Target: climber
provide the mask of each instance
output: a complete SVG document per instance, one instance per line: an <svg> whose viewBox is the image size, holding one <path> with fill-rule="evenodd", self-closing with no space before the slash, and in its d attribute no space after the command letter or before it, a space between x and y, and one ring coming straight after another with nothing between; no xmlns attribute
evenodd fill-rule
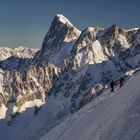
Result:
<svg viewBox="0 0 140 140"><path fill-rule="evenodd" d="M119 82L120 85L120 89L123 85L124 87L125 79L123 78L121 78Z"/></svg>
<svg viewBox="0 0 140 140"><path fill-rule="evenodd" d="M112 92L114 91L114 87L115 85L114 81L111 81L110 85L111 89L111 93Z"/></svg>

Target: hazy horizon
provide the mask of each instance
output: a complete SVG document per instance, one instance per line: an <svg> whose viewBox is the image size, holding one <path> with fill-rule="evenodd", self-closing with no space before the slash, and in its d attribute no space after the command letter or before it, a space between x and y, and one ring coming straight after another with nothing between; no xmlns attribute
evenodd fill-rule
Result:
<svg viewBox="0 0 140 140"><path fill-rule="evenodd" d="M0 46L15 47L22 46L36 48L41 48L42 43L43 39L49 28L53 19L56 14L62 14L68 18L73 24L75 26L80 30L90 26L96 27L97 26L104 28L111 26L113 24L117 24L121 27L127 29L136 27L140 28L140 20L139 16L140 10L139 8L140 2L139 0L132 0L134 1L128 0L104 0L104 2L101 0L88 0L86 1L82 0L78 0L74 1L74 0L67 1L61 0L61 2L53 0L49 1L43 0L38 1L38 0L10 0L0 0L0 20L1 18L0 27Z"/></svg>

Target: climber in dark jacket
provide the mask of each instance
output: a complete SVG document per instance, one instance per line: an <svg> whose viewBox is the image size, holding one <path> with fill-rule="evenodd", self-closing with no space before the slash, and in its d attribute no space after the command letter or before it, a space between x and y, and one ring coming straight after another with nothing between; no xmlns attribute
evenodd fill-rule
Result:
<svg viewBox="0 0 140 140"><path fill-rule="evenodd" d="M114 81L111 81L110 85L111 91L112 93L114 91L114 87L115 85Z"/></svg>

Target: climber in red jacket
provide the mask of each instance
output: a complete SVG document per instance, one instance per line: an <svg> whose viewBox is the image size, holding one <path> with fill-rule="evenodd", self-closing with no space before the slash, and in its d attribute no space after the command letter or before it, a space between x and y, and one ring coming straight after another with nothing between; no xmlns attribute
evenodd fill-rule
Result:
<svg viewBox="0 0 140 140"><path fill-rule="evenodd" d="M121 78L119 82L120 84L120 88L124 86L125 81L124 78Z"/></svg>

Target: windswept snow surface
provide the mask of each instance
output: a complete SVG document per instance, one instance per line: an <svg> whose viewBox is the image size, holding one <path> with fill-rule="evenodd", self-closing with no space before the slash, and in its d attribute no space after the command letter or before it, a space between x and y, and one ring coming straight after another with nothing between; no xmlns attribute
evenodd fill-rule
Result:
<svg viewBox="0 0 140 140"><path fill-rule="evenodd" d="M140 73L136 73L132 78L130 78L123 88L119 89L120 88L116 88L115 93L109 95L109 91L107 91L100 96L96 98L96 100L83 108L78 112L74 114L58 125L43 137L39 140L139 140L140 138Z"/></svg>

